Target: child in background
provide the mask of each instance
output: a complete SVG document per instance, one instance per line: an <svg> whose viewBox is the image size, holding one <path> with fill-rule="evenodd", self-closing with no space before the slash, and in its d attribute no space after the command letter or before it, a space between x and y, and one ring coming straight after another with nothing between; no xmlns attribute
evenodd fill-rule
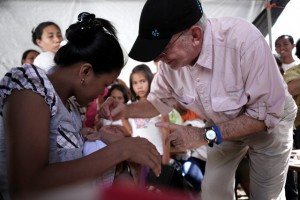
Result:
<svg viewBox="0 0 300 200"><path fill-rule="evenodd" d="M152 118L128 118L132 128L132 137L143 137L147 139L156 146L156 148L162 156L164 152L163 141L163 137L162 130L154 125L155 123L161 121L169 121L169 115L163 116L159 115ZM131 99L132 103L139 101L145 101L150 91L152 81L154 76L152 72L148 66L144 64L135 66L131 72L130 79L130 83ZM146 184L147 179L146 181L149 170L149 168L145 166L131 165L131 172L133 175L135 182L142 185Z"/></svg>
<svg viewBox="0 0 300 200"><path fill-rule="evenodd" d="M144 64L142 64L137 66L132 70L130 77L130 81L131 99L132 103L139 101L145 101L150 91L151 84L154 75L148 66ZM162 156L163 151L162 146L161 134L156 134L158 135L152 134L147 134L148 131L146 129L149 127L153 128L155 127L155 123L160 121L161 117L162 116L155 116L157 117L149 118L130 118L129 121L132 127L132 134L133 138L138 136L147 138L150 141L155 144L156 148ZM155 130L156 132L160 129L156 128Z"/></svg>
<svg viewBox="0 0 300 200"><path fill-rule="evenodd" d="M87 106L86 109L85 115L83 119L83 127L86 127L91 128L95 130L99 130L102 126L103 125L99 123L101 122L97 120L97 111L99 110L99 106L104 102L104 97L107 96L108 92L108 88L106 87L104 92L102 95L98 95L98 97Z"/></svg>
<svg viewBox="0 0 300 200"><path fill-rule="evenodd" d="M97 130L102 127L103 123L102 125L103 120L98 118L97 111L98 113L99 108L104 101L105 100L106 100L108 96L110 96L108 88L105 88L105 92L103 95L99 95L97 99L96 99L92 102L90 104L86 109L85 117L84 118L84 127L88 127ZM130 90L124 81L118 78L117 78L111 86L116 84L121 85L124 89L122 89L122 94L125 88L124 98L125 101L121 103L127 103L130 99ZM128 127L128 130L132 129Z"/></svg>
<svg viewBox="0 0 300 200"><path fill-rule="evenodd" d="M113 83L109 88L107 96L105 96L105 100L109 97L111 97L120 102L125 104L129 101L129 97L128 93L126 89L123 85L117 83ZM124 136L131 136L132 130L131 126L129 123L128 119L123 118L115 121L111 121L106 119L100 119L97 121L102 120L104 120L99 124L108 125L117 125L124 126L124 129L125 127L127 134ZM96 122L96 127L97 125L100 122Z"/></svg>
<svg viewBox="0 0 300 200"><path fill-rule="evenodd" d="M26 63L31 64L33 63L35 59L40 53L37 51L33 49L29 49L25 51L22 55L21 63L22 65Z"/></svg>

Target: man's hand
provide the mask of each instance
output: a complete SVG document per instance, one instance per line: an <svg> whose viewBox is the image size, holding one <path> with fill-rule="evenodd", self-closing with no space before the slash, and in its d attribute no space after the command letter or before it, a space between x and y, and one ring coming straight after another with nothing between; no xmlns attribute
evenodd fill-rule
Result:
<svg viewBox="0 0 300 200"><path fill-rule="evenodd" d="M193 149L200 147L199 146L207 144L206 140L205 140L203 135L205 131L201 128L194 127L190 126L186 126L178 125L166 122L159 122L155 124L158 127L162 127L167 129L171 132L170 133L167 137L165 142L171 144L171 149L172 147L178 150L182 150Z"/></svg>
<svg viewBox="0 0 300 200"><path fill-rule="evenodd" d="M125 106L126 105L117 101L111 97L108 97L106 101L102 104L98 112L98 115L102 118L108 119L112 121L116 120L121 119L124 114Z"/></svg>

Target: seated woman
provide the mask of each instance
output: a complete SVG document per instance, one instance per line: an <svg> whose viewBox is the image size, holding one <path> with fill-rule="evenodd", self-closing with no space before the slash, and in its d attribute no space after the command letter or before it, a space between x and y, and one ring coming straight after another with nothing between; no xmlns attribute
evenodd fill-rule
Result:
<svg viewBox="0 0 300 200"><path fill-rule="evenodd" d="M154 145L143 138L119 137L119 133L123 131L116 127L106 127L100 131L101 139L107 143L106 147L87 156L83 156L83 147L84 137L90 138L89 135L81 135L82 126L80 113L74 104L69 102L73 96L80 105L85 106L103 92L105 87L111 84L119 75L125 63L123 52L116 35L116 31L109 21L88 13L81 13L78 17L78 22L71 25L66 32L68 43L59 49L55 56L56 65L49 74L34 65L25 64L22 68L12 68L3 78L0 82L0 141L0 193L4 199L28 197L52 189L95 180L106 171L124 160L148 166L153 170L156 175L160 175L161 165L160 156Z"/></svg>

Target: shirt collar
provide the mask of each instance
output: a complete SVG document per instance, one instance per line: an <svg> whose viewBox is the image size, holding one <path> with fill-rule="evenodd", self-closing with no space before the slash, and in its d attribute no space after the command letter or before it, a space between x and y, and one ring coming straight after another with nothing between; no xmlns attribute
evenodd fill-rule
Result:
<svg viewBox="0 0 300 200"><path fill-rule="evenodd" d="M205 29L203 38L202 49L198 58L194 66L201 66L210 69L212 69L212 33L210 21L208 19L207 24L206 29Z"/></svg>

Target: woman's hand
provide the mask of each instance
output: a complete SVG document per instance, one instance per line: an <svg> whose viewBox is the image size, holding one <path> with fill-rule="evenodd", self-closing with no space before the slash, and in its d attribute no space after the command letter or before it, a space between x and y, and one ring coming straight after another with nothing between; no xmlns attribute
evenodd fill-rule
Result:
<svg viewBox="0 0 300 200"><path fill-rule="evenodd" d="M199 146L207 144L206 140L204 138L204 130L201 128L194 127L190 126L186 126L178 125L166 122L160 122L156 123L157 128L158 127L162 127L168 129L170 133L167 137L165 143L166 141L166 144L170 143L171 144L171 148L175 148L175 150L181 150L194 149L199 147Z"/></svg>
<svg viewBox="0 0 300 200"><path fill-rule="evenodd" d="M97 131L92 128L86 127L85 127L81 129L82 136L86 139L90 141L99 140L101 139L101 135L100 132Z"/></svg>
<svg viewBox="0 0 300 200"><path fill-rule="evenodd" d="M107 126L103 126L99 131L102 135L102 139L106 144L110 144L125 137L126 133L127 133L126 129L122 126L118 125L105 125Z"/></svg>
<svg viewBox="0 0 300 200"><path fill-rule="evenodd" d="M91 128L84 128L82 129L82 133L85 138L90 141L100 140L108 144L112 143L120 139L124 138L124 133L125 135L127 131L126 130L123 126L115 125L105 125L107 126L102 126L100 130L98 131L95 130Z"/></svg>
<svg viewBox="0 0 300 200"><path fill-rule="evenodd" d="M126 160L130 162L149 166L157 176L159 176L161 171L161 156L154 145L146 139L145 138L137 137L125 137L125 138L114 143L114 144L118 145L118 147L122 149L121 151L125 157Z"/></svg>
<svg viewBox="0 0 300 200"><path fill-rule="evenodd" d="M100 130L103 125L103 121L104 119L99 117L99 115L97 114L94 121L94 129L98 131Z"/></svg>

